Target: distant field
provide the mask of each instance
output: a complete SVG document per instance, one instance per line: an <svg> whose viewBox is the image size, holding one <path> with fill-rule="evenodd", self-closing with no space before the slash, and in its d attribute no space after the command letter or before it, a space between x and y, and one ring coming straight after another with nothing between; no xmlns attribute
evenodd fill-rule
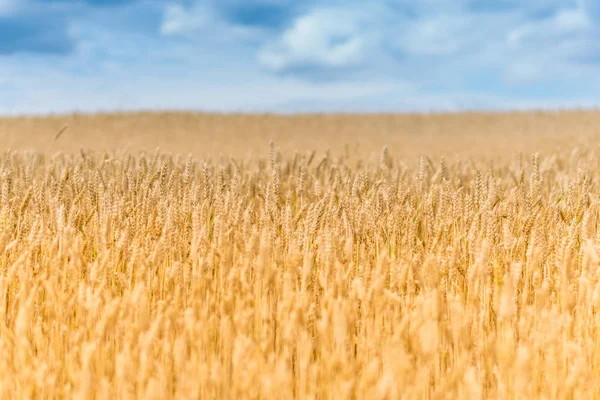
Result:
<svg viewBox="0 0 600 400"><path fill-rule="evenodd" d="M55 133L67 123L69 129L51 150L79 151L80 147L99 150L111 149L154 150L159 147L166 152L186 154L191 153L196 157L217 157L221 154L228 156L243 157L261 155L267 151L266 145L271 139L285 155L298 151L324 151L329 149L335 154L342 154L347 146L351 152L359 152L358 157L376 154L386 145L393 156L413 160L422 154L437 158L443 155L447 157L455 155L499 157L514 156L518 151L551 153L556 150L588 143L600 137L600 111L573 111L556 113L461 114L419 115L311 115L289 116L263 115L230 115L187 113L148 113L60 116L44 118L0 118L0 144L3 148L45 150Z"/></svg>
<svg viewBox="0 0 600 400"><path fill-rule="evenodd" d="M0 119L0 399L44 398L119 399L441 399L600 398L600 112L518 114L257 116L171 113Z"/></svg>

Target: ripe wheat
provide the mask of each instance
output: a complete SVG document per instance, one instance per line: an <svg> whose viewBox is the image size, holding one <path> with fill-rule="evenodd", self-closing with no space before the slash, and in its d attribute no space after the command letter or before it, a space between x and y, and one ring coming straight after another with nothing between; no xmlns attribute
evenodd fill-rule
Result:
<svg viewBox="0 0 600 400"><path fill-rule="evenodd" d="M376 161L320 151L282 155L273 144L263 158L238 159L223 157L218 161L165 154L67 153L50 156L36 153L6 152L0 159L0 398L194 399L223 398L307 399L516 398L590 398L600 396L600 363L599 324L600 290L598 157L592 149L546 156L528 155L504 162L422 158L416 163L403 162L385 147Z"/></svg>

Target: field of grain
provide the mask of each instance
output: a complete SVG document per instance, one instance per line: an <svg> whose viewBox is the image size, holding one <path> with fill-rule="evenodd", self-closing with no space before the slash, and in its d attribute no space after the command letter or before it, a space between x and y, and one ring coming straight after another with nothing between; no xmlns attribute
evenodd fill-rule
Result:
<svg viewBox="0 0 600 400"><path fill-rule="evenodd" d="M600 387L600 111L545 114L379 115L259 116L170 113L0 119L0 398L5 399L222 399L363 399L598 398Z"/></svg>

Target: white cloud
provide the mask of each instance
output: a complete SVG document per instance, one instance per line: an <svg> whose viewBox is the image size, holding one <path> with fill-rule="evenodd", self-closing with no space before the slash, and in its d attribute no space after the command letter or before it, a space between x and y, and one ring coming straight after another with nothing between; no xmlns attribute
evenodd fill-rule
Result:
<svg viewBox="0 0 600 400"><path fill-rule="evenodd" d="M516 48L520 46L529 47L534 43L540 45L552 46L556 44L556 40L559 40L570 34L577 33L584 33L594 27L590 19L582 8L576 8L572 9L564 9L558 10L555 14L548 18L523 24L513 29L507 36L507 42L509 46Z"/></svg>
<svg viewBox="0 0 600 400"><path fill-rule="evenodd" d="M262 33L259 29L254 29L253 27L236 24L223 19L218 10L213 4L203 1L198 1L186 7L179 4L170 4L165 7L162 21L159 29L160 33L163 37L169 37L178 38L183 37L192 41L198 44L211 44L219 46L236 47L243 50L245 45L260 38Z"/></svg>
<svg viewBox="0 0 600 400"><path fill-rule="evenodd" d="M470 68L479 69L491 66L497 67L504 62L503 55L506 46L505 41L506 32L514 28L523 16L519 12L512 10L503 10L491 12L470 11L465 9L459 12L438 13L433 11L416 18L406 18L395 25L390 24L385 28L383 42L397 51L401 59L415 64L419 63L428 69L432 67L431 60L423 61L429 58L435 58L443 62L445 70L451 64L460 65L463 71Z"/></svg>
<svg viewBox="0 0 600 400"><path fill-rule="evenodd" d="M509 83L523 83L541 81L558 77L558 76L580 78L588 74L592 68L587 67L581 62L587 58L592 59L600 53L600 47L596 39L598 32L592 20L583 7L559 9L552 15L547 18L522 24L510 31L506 38L507 54L512 61L507 70L505 77Z"/></svg>
<svg viewBox="0 0 600 400"><path fill-rule="evenodd" d="M160 28L161 34L167 36L185 33L196 30L205 26L210 22L210 16L207 9L203 9L198 7L189 10L180 5L173 4L166 7L163 21Z"/></svg>
<svg viewBox="0 0 600 400"><path fill-rule="evenodd" d="M280 72L290 69L306 67L344 68L360 64L363 60L366 45L364 33L361 29L361 25L355 14L341 9L324 9L314 11L297 19L289 29L284 32L281 38L267 45L259 52L258 61L264 67L273 71Z"/></svg>
<svg viewBox="0 0 600 400"><path fill-rule="evenodd" d="M552 19L551 22L557 31L563 33L567 33L588 30L593 26L590 19L583 8L577 8L573 9L567 9L559 10Z"/></svg>
<svg viewBox="0 0 600 400"><path fill-rule="evenodd" d="M406 53L418 55L428 55L441 56L454 54L461 50L472 39L472 32L469 28L470 22L465 16L436 16L429 18L415 21L408 24L403 34L395 42L398 48Z"/></svg>

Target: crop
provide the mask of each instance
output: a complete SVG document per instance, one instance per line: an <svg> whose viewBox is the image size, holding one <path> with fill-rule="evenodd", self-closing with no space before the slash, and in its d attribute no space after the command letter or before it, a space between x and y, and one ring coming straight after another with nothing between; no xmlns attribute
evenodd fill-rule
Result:
<svg viewBox="0 0 600 400"><path fill-rule="evenodd" d="M0 398L152 398L387 399L434 398L591 398L600 395L600 255L598 155L594 147L569 148L542 156L534 153L502 158L433 158L423 155L414 162L395 156L384 146L376 160L360 152L328 151L282 153L274 143L253 157L186 157L157 151L137 153L83 150L53 154L20 150L5 152L0 158Z"/></svg>

